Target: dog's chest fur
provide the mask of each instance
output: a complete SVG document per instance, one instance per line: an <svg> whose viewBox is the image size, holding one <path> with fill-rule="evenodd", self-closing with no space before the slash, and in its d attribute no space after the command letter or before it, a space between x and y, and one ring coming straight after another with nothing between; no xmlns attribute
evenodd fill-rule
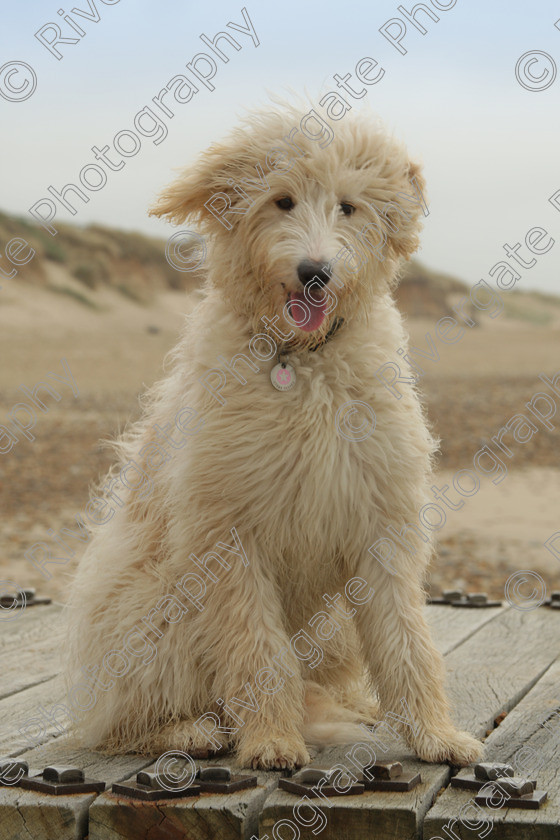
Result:
<svg viewBox="0 0 560 840"><path fill-rule="evenodd" d="M394 357L394 348L405 342L399 315L390 302L381 302L380 310L368 323L346 324L319 350L289 356L297 377L294 389L280 393L271 385L270 372L277 359L261 362L251 355L242 322L215 300L199 308L194 331L185 341L184 350L189 359L189 404L203 416L204 426L191 440L185 482L222 508L230 526L247 528L266 542L266 550L296 564L303 553L324 562L359 550L357 544L373 533L378 516L388 513L397 500L403 476L426 471L431 442L422 422L423 435L411 433L410 412L420 413L413 387L402 384L403 395L399 401L374 374L381 365ZM200 384L209 369L219 367L218 355L228 360L242 352L260 369L255 373L241 359L235 369L247 380L244 385L229 372L220 394L223 406ZM371 417L356 402L364 403L375 415L375 427L363 440L353 440L352 425ZM348 427L342 418L356 405L359 413ZM343 410L338 425L335 420L338 410Z"/></svg>

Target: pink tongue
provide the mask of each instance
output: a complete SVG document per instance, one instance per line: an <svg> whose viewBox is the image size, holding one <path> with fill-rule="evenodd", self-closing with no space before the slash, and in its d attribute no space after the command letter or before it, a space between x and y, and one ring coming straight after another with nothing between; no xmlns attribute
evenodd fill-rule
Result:
<svg viewBox="0 0 560 840"><path fill-rule="evenodd" d="M289 301L298 303L294 306L289 306L290 315L298 327L304 331L311 332L317 329L322 323L325 317L325 312L327 305L327 297L317 301L312 300L312 295L310 294L306 297L303 292L290 292Z"/></svg>

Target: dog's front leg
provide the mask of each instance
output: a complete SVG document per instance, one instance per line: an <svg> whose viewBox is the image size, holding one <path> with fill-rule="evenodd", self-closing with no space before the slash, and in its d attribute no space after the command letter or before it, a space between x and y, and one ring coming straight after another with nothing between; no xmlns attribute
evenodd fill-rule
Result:
<svg viewBox="0 0 560 840"><path fill-rule="evenodd" d="M291 648L288 635L284 627L285 617L271 567L273 563L249 535L243 535L242 539L248 565L232 569L216 589L204 615L206 651L210 661L204 664L211 671L212 693L221 722L235 731L232 738L236 745L238 759L242 766L265 769L278 768L293 768L310 761L303 737L304 689L300 663Z"/></svg>
<svg viewBox="0 0 560 840"><path fill-rule="evenodd" d="M397 726L420 758L432 762L448 761L456 765L464 766L479 758L483 751L482 744L467 733L458 730L452 722L444 689L445 671L442 657L433 642L424 617L424 594L417 574L408 566L407 571L392 573L381 565L374 567L370 558L364 562L357 573L370 582L375 591L370 600L356 608L356 622L369 668L384 711L407 717L408 712L412 720Z"/></svg>

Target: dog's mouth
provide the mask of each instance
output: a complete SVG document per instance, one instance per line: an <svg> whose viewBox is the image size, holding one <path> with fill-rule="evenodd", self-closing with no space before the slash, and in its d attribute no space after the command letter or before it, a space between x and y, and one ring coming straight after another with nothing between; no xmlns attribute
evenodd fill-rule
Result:
<svg viewBox="0 0 560 840"><path fill-rule="evenodd" d="M298 328L306 332L312 332L320 327L325 318L328 300L326 296L319 290L308 290L306 294L303 292L289 292L288 297L288 312Z"/></svg>

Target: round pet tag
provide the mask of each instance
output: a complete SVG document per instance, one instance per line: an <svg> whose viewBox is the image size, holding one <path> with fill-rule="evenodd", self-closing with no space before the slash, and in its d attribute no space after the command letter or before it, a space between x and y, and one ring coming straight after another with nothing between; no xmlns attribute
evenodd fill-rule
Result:
<svg viewBox="0 0 560 840"><path fill-rule="evenodd" d="M278 391L287 391L294 387L296 380L295 369L289 364L285 362L274 365L270 375L272 384Z"/></svg>

